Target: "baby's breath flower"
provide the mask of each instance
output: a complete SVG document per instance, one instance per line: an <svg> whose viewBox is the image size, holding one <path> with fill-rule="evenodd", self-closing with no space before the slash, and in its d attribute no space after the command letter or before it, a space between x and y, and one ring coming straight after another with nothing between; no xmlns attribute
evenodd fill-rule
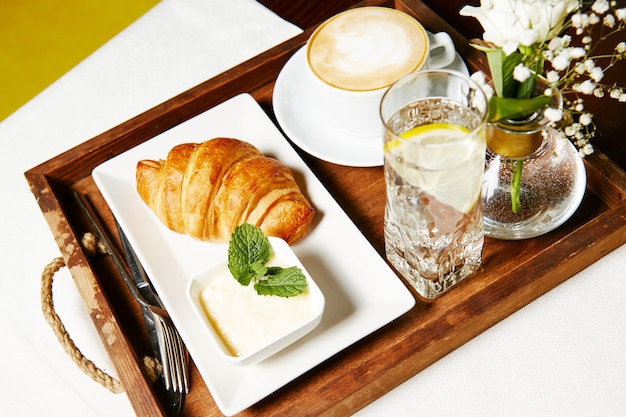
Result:
<svg viewBox="0 0 626 417"><path fill-rule="evenodd" d="M623 22L626 22L626 6L625 8L617 9L616 8L615 14L618 19Z"/></svg>
<svg viewBox="0 0 626 417"><path fill-rule="evenodd" d="M567 49L570 59L578 59L583 58L586 54L587 53L585 49L581 47L572 47Z"/></svg>
<svg viewBox="0 0 626 417"><path fill-rule="evenodd" d="M612 88L611 90L610 88L610 97L614 99L619 99L620 95L621 95L621 91L620 90L616 88Z"/></svg>
<svg viewBox="0 0 626 417"><path fill-rule="evenodd" d="M615 26L616 22L615 18L613 15L609 14L605 16L603 20L603 24L607 27L612 28Z"/></svg>
<svg viewBox="0 0 626 417"><path fill-rule="evenodd" d="M493 88L487 82L485 75L482 71L478 71L472 74L471 74L470 78L479 85L485 94L485 95L488 100L493 96L494 92Z"/></svg>
<svg viewBox="0 0 626 417"><path fill-rule="evenodd" d="M595 61L592 59L588 59L583 62L584 67L587 72L590 72L596 68Z"/></svg>
<svg viewBox="0 0 626 417"><path fill-rule="evenodd" d="M570 125L565 127L564 132L567 136L573 137L576 133L578 130L578 124L576 123L574 123Z"/></svg>
<svg viewBox="0 0 626 417"><path fill-rule="evenodd" d="M572 14L571 21L571 23L574 28L579 29L583 29L587 27L588 25L588 17L586 14L579 12Z"/></svg>
<svg viewBox="0 0 626 417"><path fill-rule="evenodd" d="M569 54L565 52L562 52L556 56L551 62L551 63L555 70L559 71L563 71L569 67L570 61Z"/></svg>
<svg viewBox="0 0 626 417"><path fill-rule="evenodd" d="M599 14L603 14L608 11L610 6L608 1L606 0L596 0L592 6L592 10L597 13Z"/></svg>
<svg viewBox="0 0 626 417"><path fill-rule="evenodd" d="M559 81L560 77L559 73L557 71L551 70L546 75L547 81L552 84L553 84Z"/></svg>
<svg viewBox="0 0 626 417"><path fill-rule="evenodd" d="M552 39L551 39L547 46L549 51L558 51L564 48L564 42L562 37L556 37Z"/></svg>
<svg viewBox="0 0 626 417"><path fill-rule="evenodd" d="M620 42L616 45L615 50L617 53L622 54L626 53L626 42L622 41L623 42Z"/></svg>
<svg viewBox="0 0 626 417"><path fill-rule="evenodd" d="M592 122L592 115L589 113L584 113L580 115L579 120L580 124L584 125L582 126L587 126L591 124Z"/></svg>
<svg viewBox="0 0 626 417"><path fill-rule="evenodd" d="M589 73L590 78L596 82L600 82L604 75L604 73L601 67L594 67Z"/></svg>
<svg viewBox="0 0 626 417"><path fill-rule="evenodd" d="M596 86L591 80L586 80L581 83L574 84L573 89L577 92L587 95L591 95L593 92Z"/></svg>
<svg viewBox="0 0 626 417"><path fill-rule="evenodd" d="M549 107L545 109L544 114L551 122L557 122L561 120L562 118L562 111L563 110L550 107Z"/></svg>
<svg viewBox="0 0 626 417"><path fill-rule="evenodd" d="M530 69L522 64L518 64L514 69L513 74L513 78L519 82L523 82L531 76L531 72Z"/></svg>

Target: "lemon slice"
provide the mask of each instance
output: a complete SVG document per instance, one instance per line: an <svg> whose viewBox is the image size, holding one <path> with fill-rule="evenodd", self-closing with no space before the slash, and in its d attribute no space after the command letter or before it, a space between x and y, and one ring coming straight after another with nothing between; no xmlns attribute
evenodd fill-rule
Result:
<svg viewBox="0 0 626 417"><path fill-rule="evenodd" d="M416 127L401 134L399 138L386 143L385 151L390 157L386 159L405 181L436 198L439 202L446 204L463 213L469 212L474 206L480 195L485 149L484 137L477 137L465 127L450 123L435 123Z"/></svg>

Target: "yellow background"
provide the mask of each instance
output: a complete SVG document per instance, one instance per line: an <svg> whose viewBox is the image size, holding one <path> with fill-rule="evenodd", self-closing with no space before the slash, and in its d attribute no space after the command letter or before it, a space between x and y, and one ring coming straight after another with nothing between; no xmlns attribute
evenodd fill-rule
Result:
<svg viewBox="0 0 626 417"><path fill-rule="evenodd" d="M157 0L0 0L0 122L142 15L159 2Z"/></svg>

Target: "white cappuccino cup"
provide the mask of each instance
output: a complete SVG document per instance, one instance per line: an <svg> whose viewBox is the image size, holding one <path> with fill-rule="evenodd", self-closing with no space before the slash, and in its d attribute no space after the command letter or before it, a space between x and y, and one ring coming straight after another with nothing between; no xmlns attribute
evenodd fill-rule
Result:
<svg viewBox="0 0 626 417"><path fill-rule="evenodd" d="M335 130L354 137L381 137L384 128L379 116L379 107L383 95L390 85L407 74L426 68L442 68L451 64L456 58L455 46L447 33L429 34L419 22L407 14L392 8L370 6L351 9L331 17L316 29L307 42L306 53L308 77L313 85L313 104L324 120Z"/></svg>

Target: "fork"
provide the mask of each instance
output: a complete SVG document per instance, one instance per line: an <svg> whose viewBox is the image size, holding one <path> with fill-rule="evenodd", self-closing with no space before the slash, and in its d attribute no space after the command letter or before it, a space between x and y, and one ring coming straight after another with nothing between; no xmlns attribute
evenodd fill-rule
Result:
<svg viewBox="0 0 626 417"><path fill-rule="evenodd" d="M153 343L153 349L158 350L162 363L165 389L170 394L170 402L176 407L182 395L189 392L189 382L187 377L188 361L188 353L176 329L156 292L152 289L147 275L121 226L116 220L116 224L127 262L136 288L139 296L137 300L142 306L145 313L151 313L158 343Z"/></svg>
<svg viewBox="0 0 626 417"><path fill-rule="evenodd" d="M182 340L157 295L152 289L146 274L123 231L116 220L116 223L128 264L128 268L124 263L121 255L110 239L93 207L86 196L76 192L75 196L81 209L88 219L95 231L99 239L103 242L115 265L135 299L141 306L153 349L159 358L163 369L163 380L170 407L177 414L181 409L185 394L189 392L188 368L189 356Z"/></svg>
<svg viewBox="0 0 626 417"><path fill-rule="evenodd" d="M175 329L166 311L156 306L148 306L149 309L153 316L156 330L159 341L159 348L161 353L161 357L167 359L162 361L164 381L165 389L177 393L189 393L189 383L186 369L188 369L188 355L183 343L178 333Z"/></svg>

